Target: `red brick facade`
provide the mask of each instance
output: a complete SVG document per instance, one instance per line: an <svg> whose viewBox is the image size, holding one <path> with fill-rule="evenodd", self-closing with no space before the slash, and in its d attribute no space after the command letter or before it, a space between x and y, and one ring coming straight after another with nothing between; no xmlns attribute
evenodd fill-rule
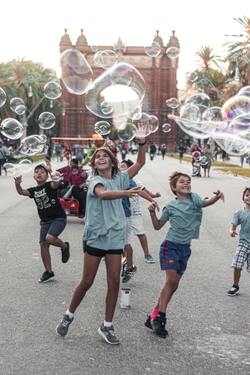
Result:
<svg viewBox="0 0 250 375"><path fill-rule="evenodd" d="M154 39L161 45L161 54L155 58L150 57L145 54L144 47L136 46L124 46L120 38L115 46L98 46L98 50L107 50L114 49L118 55L118 60L122 62L126 62L134 66L143 75L146 85L146 93L144 101L145 112L158 116L160 123L160 127L157 132L149 136L149 140L159 144L166 143L169 150L175 150L176 145L177 133L176 125L172 122L172 129L170 133L164 133L161 129L162 124L169 122L167 114L170 109L166 106L166 99L177 97L177 79L176 77L178 65L178 59L172 60L166 55L166 49L171 46L179 47L179 43L173 32L168 43L165 47L157 30L157 34ZM61 120L60 133L60 137L75 137L79 136L84 137L91 137L94 131L94 125L96 121L95 116L88 111L84 104L85 97L71 94L67 91L62 82L63 92L62 98L63 104ZM81 34L78 38L75 46L82 52L92 68L95 78L103 72L103 69L96 67L93 62L94 53L88 43L81 29ZM73 47L72 43L66 29L65 34L61 39L60 44L60 53Z"/></svg>

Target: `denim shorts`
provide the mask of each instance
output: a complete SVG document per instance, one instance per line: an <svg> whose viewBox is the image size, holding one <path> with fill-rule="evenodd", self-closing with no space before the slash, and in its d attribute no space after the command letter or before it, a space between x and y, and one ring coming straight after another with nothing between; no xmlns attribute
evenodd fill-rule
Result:
<svg viewBox="0 0 250 375"><path fill-rule="evenodd" d="M191 254L191 251L190 244L179 244L171 242L167 240L166 240L161 244L160 251L160 262L161 270L168 270L172 269L176 271L178 275L182 276L186 269L188 260Z"/></svg>
<svg viewBox="0 0 250 375"><path fill-rule="evenodd" d="M65 219L67 218L58 218L45 222L41 222L40 225L40 243L46 241L46 235L48 234L54 237L58 237L63 231L66 225L67 220Z"/></svg>
<svg viewBox="0 0 250 375"><path fill-rule="evenodd" d="M106 255L111 255L109 254L116 255L120 255L123 253L123 249L118 249L106 250L100 249L93 247L89 246L84 240L83 245L83 251L86 252L91 255L94 256L102 258L103 257Z"/></svg>

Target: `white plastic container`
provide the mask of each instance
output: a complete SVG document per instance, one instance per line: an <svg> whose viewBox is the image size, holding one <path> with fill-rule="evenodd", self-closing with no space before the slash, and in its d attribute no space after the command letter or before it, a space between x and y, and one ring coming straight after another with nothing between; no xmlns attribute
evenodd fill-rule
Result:
<svg viewBox="0 0 250 375"><path fill-rule="evenodd" d="M130 309L131 307L130 303L131 289L129 288L121 288L121 298L120 307L123 309Z"/></svg>

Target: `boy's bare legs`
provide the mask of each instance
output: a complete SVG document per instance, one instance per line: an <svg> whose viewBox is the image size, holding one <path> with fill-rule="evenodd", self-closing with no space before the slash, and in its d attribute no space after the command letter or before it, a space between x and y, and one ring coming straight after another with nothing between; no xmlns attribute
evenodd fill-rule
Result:
<svg viewBox="0 0 250 375"><path fill-rule="evenodd" d="M69 308L70 313L74 313L84 297L88 289L92 286L101 260L101 258L96 256L91 255L86 252L84 254L83 273L82 278L79 283L76 287L74 291L72 299Z"/></svg>
<svg viewBox="0 0 250 375"><path fill-rule="evenodd" d="M141 234L143 235L137 235L137 237L138 237L142 247L144 254L145 257L149 255L148 243L147 238L145 234Z"/></svg>
<svg viewBox="0 0 250 375"><path fill-rule="evenodd" d="M41 255L42 260L44 265L45 270L51 273L52 271L51 258L49 250L49 243L45 241L40 243Z"/></svg>
<svg viewBox="0 0 250 375"><path fill-rule="evenodd" d="M239 286L240 276L241 278L241 271L243 270L235 268L234 269L234 285Z"/></svg>
<svg viewBox="0 0 250 375"><path fill-rule="evenodd" d="M160 312L166 312L167 307L169 302L170 302L172 296L177 289L181 278L181 276L177 274L178 273L174 270L171 269L166 271L166 281L160 293L159 301L157 305Z"/></svg>
<svg viewBox="0 0 250 375"><path fill-rule="evenodd" d="M107 283L108 287L107 292L106 299L105 320L108 322L112 322L118 297L120 281L121 261L121 255L117 255L112 254L108 255L105 255L105 259L107 272Z"/></svg>
<svg viewBox="0 0 250 375"><path fill-rule="evenodd" d="M66 248L65 242L64 242L60 239L49 234L46 235L46 240L49 244L59 248L64 249Z"/></svg>

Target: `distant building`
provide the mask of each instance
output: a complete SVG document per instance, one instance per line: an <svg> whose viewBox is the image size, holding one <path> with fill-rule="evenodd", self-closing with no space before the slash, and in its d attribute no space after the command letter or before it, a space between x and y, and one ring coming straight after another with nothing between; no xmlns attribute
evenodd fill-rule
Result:
<svg viewBox="0 0 250 375"><path fill-rule="evenodd" d="M180 48L179 42L173 30L168 42L165 46L158 30L153 40L159 43L161 47L161 54L156 57L150 57L145 52L144 47L140 46L125 46L120 37L114 46L98 46L98 50L115 50L118 55L119 61L128 63L134 66L141 74L144 78L146 85L146 94L144 100L144 111L150 114L156 115L160 121L160 127L158 131L148 137L150 141L159 144L166 143L168 150L175 150L178 133L177 125L169 120L167 116L171 109L166 107L166 99L177 98L177 80L178 58L174 59L170 59L166 54L167 48L172 47ZM85 96L83 95L79 96L70 94L62 84L63 90L62 99L63 101L62 108L60 132L59 136L66 137L75 137L79 136L86 137L90 137L94 132L94 125L97 119L93 114L88 111L84 104ZM77 40L75 45L73 45L66 28L65 33L62 37L60 43L60 53L75 46L82 52L93 70L94 78L100 75L104 70L96 66L93 61L94 53L86 38L82 29L80 35ZM165 123L171 123L172 128L171 132L167 133L162 132L161 127Z"/></svg>

